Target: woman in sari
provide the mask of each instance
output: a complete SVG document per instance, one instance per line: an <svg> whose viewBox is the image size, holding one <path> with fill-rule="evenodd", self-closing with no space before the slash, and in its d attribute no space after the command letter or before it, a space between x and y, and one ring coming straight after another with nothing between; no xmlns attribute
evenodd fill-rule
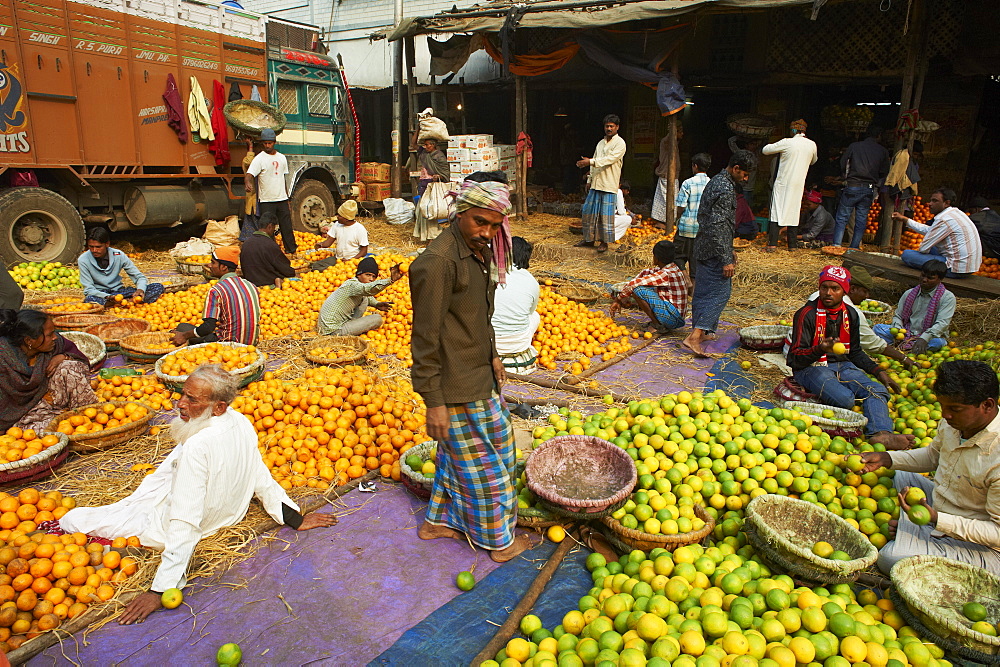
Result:
<svg viewBox="0 0 1000 667"><path fill-rule="evenodd" d="M71 341L56 333L52 318L44 312L29 310L0 310L0 430L4 431L13 426L39 431L48 430L49 423L62 412L99 401L88 380L88 359Z"/></svg>

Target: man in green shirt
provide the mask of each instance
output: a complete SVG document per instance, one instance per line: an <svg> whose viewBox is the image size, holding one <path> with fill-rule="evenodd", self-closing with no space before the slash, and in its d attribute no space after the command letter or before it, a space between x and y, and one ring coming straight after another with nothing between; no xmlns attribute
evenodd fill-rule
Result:
<svg viewBox="0 0 1000 667"><path fill-rule="evenodd" d="M356 336L380 327L383 321L381 314L364 315L370 305L381 312L387 312L393 304L389 302L379 302L373 296L401 278L402 274L398 264L390 268L390 278L378 280L379 268L374 257L369 256L362 259L357 268L356 277L347 280L326 299L321 308L318 321L318 328L320 335Z"/></svg>

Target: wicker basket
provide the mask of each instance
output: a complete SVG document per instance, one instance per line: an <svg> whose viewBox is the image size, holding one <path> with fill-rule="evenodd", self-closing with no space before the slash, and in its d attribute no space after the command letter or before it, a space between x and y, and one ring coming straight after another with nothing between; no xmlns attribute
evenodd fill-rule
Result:
<svg viewBox="0 0 1000 667"><path fill-rule="evenodd" d="M208 263L202 263L188 262L181 259L175 259L176 270L181 274L187 276L204 276L204 273L208 266Z"/></svg>
<svg viewBox="0 0 1000 667"><path fill-rule="evenodd" d="M757 325L742 328L739 333L742 344L749 348L757 350L773 350L782 348L786 338L791 332L791 327L783 325Z"/></svg>
<svg viewBox="0 0 1000 667"><path fill-rule="evenodd" d="M538 446L528 458L525 465L528 488L549 507L556 511L567 510L568 516L589 515L595 518L620 503L625 503L637 480L635 464L625 451L604 439L579 435L556 436ZM582 487L570 496L563 484L571 479ZM590 484L590 490L582 489L583 484ZM576 497L588 494L593 497Z"/></svg>
<svg viewBox="0 0 1000 667"><path fill-rule="evenodd" d="M79 301L83 301L84 298L81 290L78 294L71 296L65 295L53 297L46 297L27 300L24 303L24 307L38 310L47 311L54 306L61 305L60 303L50 304L46 304L43 302L63 298L72 299L66 303L69 303Z"/></svg>
<svg viewBox="0 0 1000 667"><path fill-rule="evenodd" d="M869 321L891 322L895 311L894 307L885 302L870 299L867 301L876 301L874 302L884 309L880 311L874 311L863 309L856 305L857 309L864 314Z"/></svg>
<svg viewBox="0 0 1000 667"><path fill-rule="evenodd" d="M745 113L737 113L729 116L726 122L729 129L736 134L742 137L750 139L766 139L774 132L776 125L773 119L755 114Z"/></svg>
<svg viewBox="0 0 1000 667"><path fill-rule="evenodd" d="M808 402L815 397L791 377L787 377L773 389L773 394L783 405L789 402Z"/></svg>
<svg viewBox="0 0 1000 667"><path fill-rule="evenodd" d="M607 293L602 290L592 286L577 284L567 284L556 287L556 292L561 295L572 301L585 304L590 304L596 302Z"/></svg>
<svg viewBox="0 0 1000 667"><path fill-rule="evenodd" d="M82 315L66 315L53 317L53 323L58 331L78 331L83 332L88 328L95 325L109 323L119 319L117 316L109 314L86 314Z"/></svg>
<svg viewBox="0 0 1000 667"><path fill-rule="evenodd" d="M430 451L437 446L437 441L425 441L407 450L400 458L401 480L406 488L415 496L422 500L430 500L433 479L426 478L422 473L413 470L405 463L405 458L411 454L420 456L424 461L429 460Z"/></svg>
<svg viewBox="0 0 1000 667"><path fill-rule="evenodd" d="M365 358L369 346L368 341L357 336L321 336L312 341L311 346L339 346L343 348L341 355L333 359L315 356L307 353L305 357L310 362L321 365L347 365L355 363Z"/></svg>
<svg viewBox="0 0 1000 667"><path fill-rule="evenodd" d="M185 290L193 286L204 283L204 277L201 273L197 275L186 275L175 278L171 278L161 281L164 287L164 293L173 293Z"/></svg>
<svg viewBox="0 0 1000 667"><path fill-rule="evenodd" d="M147 332L126 336L119 341L119 346L124 357L130 362L147 364L151 363L175 350L159 351L150 348L151 346L160 343L164 343L172 340L174 334L170 332ZM174 349L180 349L185 346L179 346Z"/></svg>
<svg viewBox="0 0 1000 667"><path fill-rule="evenodd" d="M262 374L268 355L257 349L257 360L248 366L228 371L240 378L240 386L243 387L259 378ZM177 376L167 375L161 371L164 357L161 357L155 361L154 372L163 383L174 390L179 390L187 379L189 375ZM229 342L219 342L220 345L236 348L250 347L241 343ZM193 349L206 346L213 343L204 343L196 345L189 345L188 348Z"/></svg>
<svg viewBox="0 0 1000 667"><path fill-rule="evenodd" d="M103 341L109 350L115 351L119 349L120 341L127 336L149 332L150 326L148 321L135 318L123 318L112 322L95 325L87 328L85 332L98 337Z"/></svg>
<svg viewBox="0 0 1000 667"><path fill-rule="evenodd" d="M610 516L600 519L615 535L617 539L634 549L648 551L658 547L670 551L689 544L698 543L710 535L715 525L715 521L704 509L701 505L695 504L694 509L695 515L703 520L706 524L699 530L677 535L652 534L624 527L618 520Z"/></svg>
<svg viewBox="0 0 1000 667"><path fill-rule="evenodd" d="M70 453L70 441L66 435L58 433L59 442L28 458L13 462L0 464L0 484L6 484L16 482L22 483L40 480L52 474L66 459Z"/></svg>
<svg viewBox="0 0 1000 667"><path fill-rule="evenodd" d="M964 651L957 651L978 662L986 664L997 664L1000 653L1000 637L994 637L971 630L970 623L962 614L962 606L968 602L979 602L986 607L988 620L1000 617L1000 578L988 571L960 562L937 556L919 555L900 560L893 567L890 574L896 593L905 603L899 611L907 611L914 616L934 635L933 639L943 638L963 649L985 654L986 661Z"/></svg>
<svg viewBox="0 0 1000 667"><path fill-rule="evenodd" d="M736 251L742 251L752 246L753 242L747 239L737 238L733 240L733 249Z"/></svg>
<svg viewBox="0 0 1000 667"><path fill-rule="evenodd" d="M774 551L794 573L810 579L817 573L827 575L844 582L856 579L859 574L877 561L878 552L865 535L838 516L807 501L767 493L754 499L746 506L746 521L750 526L753 538L766 552ZM823 540L851 556L852 560L842 561L822 558L811 552L811 545Z"/></svg>
<svg viewBox="0 0 1000 667"><path fill-rule="evenodd" d="M122 407L131 403L146 409L146 414L142 419L110 429L96 432L73 434L68 436L73 451L85 453L106 450L145 433L148 429L153 412L148 408L132 401L110 401L117 407ZM88 405L66 411L51 421L49 429L53 432L58 426L59 422L81 412L90 407L100 408L105 402Z"/></svg>
<svg viewBox="0 0 1000 667"><path fill-rule="evenodd" d="M868 421L863 414L837 407L808 402L796 401L787 401L783 407L797 411L810 417L813 423L832 436L840 436L848 439L862 436ZM831 410L834 414L834 418L822 417L823 410Z"/></svg>
<svg viewBox="0 0 1000 667"><path fill-rule="evenodd" d="M58 306L73 305L71 304L57 304L45 310L56 319L67 316L82 315L91 315L101 313L105 310L103 305L95 303L86 303L82 302L72 310L62 310L54 312L51 309Z"/></svg>
<svg viewBox="0 0 1000 667"><path fill-rule="evenodd" d="M91 369L96 369L103 363L107 356L107 349L103 341L98 337L88 333L75 331L66 331L60 335L74 343L77 347L87 358Z"/></svg>
<svg viewBox="0 0 1000 667"><path fill-rule="evenodd" d="M228 123L241 133L252 136L258 137L263 129L273 129L277 135L282 132L286 124L286 117L280 110L269 104L259 101L248 99L240 99L228 102L225 106L223 112Z"/></svg>
<svg viewBox="0 0 1000 667"><path fill-rule="evenodd" d="M841 246L831 245L829 246L823 246L820 251L824 254L837 257L842 257L847 251L849 249Z"/></svg>

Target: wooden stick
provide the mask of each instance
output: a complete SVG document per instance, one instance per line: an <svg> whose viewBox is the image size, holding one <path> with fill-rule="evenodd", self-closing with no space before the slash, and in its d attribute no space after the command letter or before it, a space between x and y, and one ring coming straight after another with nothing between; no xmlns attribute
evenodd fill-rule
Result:
<svg viewBox="0 0 1000 667"><path fill-rule="evenodd" d="M610 367L644 349L655 342L658 338L650 338L642 341L625 352L619 354L608 360L591 367L577 375L569 378L564 381L568 384L574 385L578 384L584 379Z"/></svg>
<svg viewBox="0 0 1000 667"><path fill-rule="evenodd" d="M633 399L612 391L608 391L592 390L588 388L579 386L571 385L561 381L550 380L545 378L540 378L533 375L521 375L508 372L507 378L533 384L541 387L565 391L598 398L609 395L617 402L626 403Z"/></svg>
<svg viewBox="0 0 1000 667"><path fill-rule="evenodd" d="M511 636L519 626L521 619L529 612L563 560L565 556L577 542L565 538L553 552L520 601L494 636L478 655L472 660L473 667L477 667L484 661L493 659L496 653L507 643Z"/></svg>
<svg viewBox="0 0 1000 667"><path fill-rule="evenodd" d="M555 398L549 399L522 398L513 396L505 396L504 398L509 401L519 403L530 406L553 405L560 407L569 407L569 401L566 399L559 399Z"/></svg>

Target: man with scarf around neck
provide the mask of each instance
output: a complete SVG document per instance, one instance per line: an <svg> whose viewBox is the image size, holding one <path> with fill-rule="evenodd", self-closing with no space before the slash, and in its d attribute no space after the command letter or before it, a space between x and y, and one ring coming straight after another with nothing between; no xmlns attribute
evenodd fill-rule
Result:
<svg viewBox="0 0 1000 667"><path fill-rule="evenodd" d="M883 444L888 449L904 449L910 446L913 437L892 433L893 423L888 410L889 388L899 392L899 386L863 350L860 342L858 313L843 302L850 285L850 272L841 266L826 266L819 276L819 298L810 301L796 312L788 344L787 361L795 380L824 403L845 409L853 409L856 399L861 399L863 415L868 419L864 432L870 442ZM877 376L882 384L872 380L866 373Z"/></svg>
<svg viewBox="0 0 1000 667"><path fill-rule="evenodd" d="M946 289L942 281L948 271L947 263L937 260L930 260L922 266L920 284L904 293L899 302L891 324L876 324L872 329L877 335L891 344L897 342L890 328L906 329L906 335L899 344L900 348L918 355L927 351L937 351L946 345L949 328L955 312L957 301L955 295Z"/></svg>

